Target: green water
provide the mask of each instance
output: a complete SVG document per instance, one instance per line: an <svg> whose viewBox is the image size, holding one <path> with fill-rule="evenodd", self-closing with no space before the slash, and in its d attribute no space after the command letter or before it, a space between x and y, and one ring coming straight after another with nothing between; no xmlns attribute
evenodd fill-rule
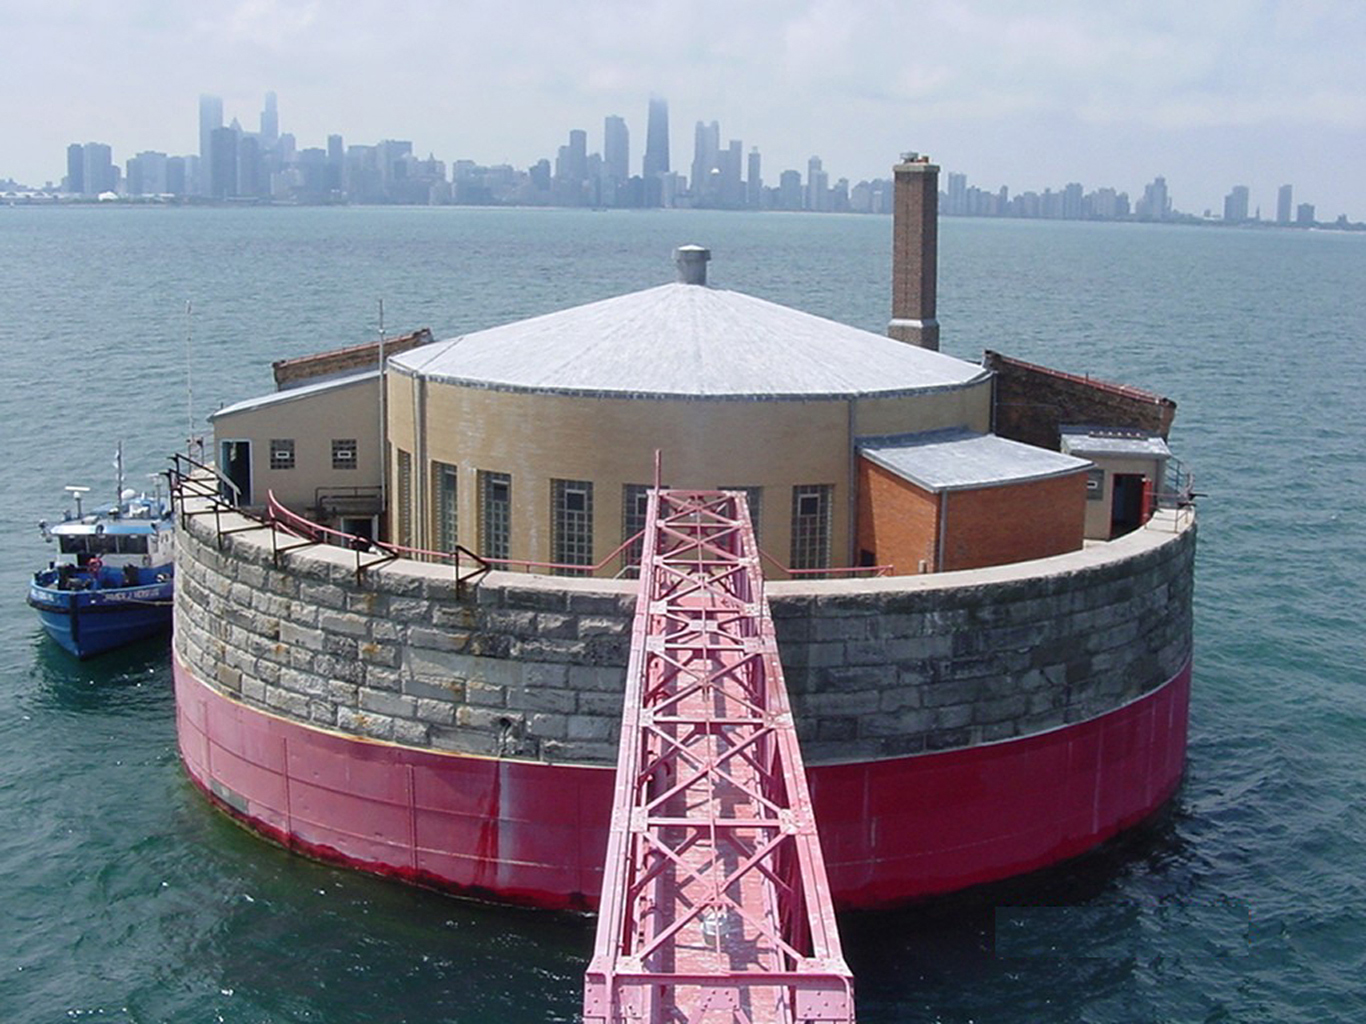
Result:
<svg viewBox="0 0 1366 1024"><path fill-rule="evenodd" d="M890 221L874 217L389 209L265 210L0 208L0 448L9 458L0 501L0 895L0 1022L526 1022L576 1019L592 921L478 906L307 863L242 832L207 807L177 766L165 643L154 642L80 665L47 642L23 601L26 576L49 556L33 525L61 510L65 483L111 488L114 442L135 472L156 472L189 431L185 381L190 367L196 425L215 406L270 390L270 361L374 337L380 298L390 334L429 325L439 337L671 280L671 249L689 241L712 247L711 281L880 332L888 315ZM1366 480L1366 237L1318 233L948 220L942 221L940 314L945 350L975 360L983 348L1154 389L1180 403L1172 443L1202 490L1196 653L1189 774L1177 801L1159 821L1093 857L1004 887L886 915L848 915L841 921L864 1021L1053 1022L1366 1020L1366 811L1366 645L1362 642ZM184 305L195 306L189 359Z"/></svg>

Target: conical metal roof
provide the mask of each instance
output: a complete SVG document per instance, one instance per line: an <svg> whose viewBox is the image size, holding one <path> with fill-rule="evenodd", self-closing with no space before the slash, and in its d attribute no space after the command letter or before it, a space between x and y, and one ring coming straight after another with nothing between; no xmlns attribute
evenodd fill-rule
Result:
<svg viewBox="0 0 1366 1024"><path fill-rule="evenodd" d="M983 379L989 373L978 365L740 293L689 284L673 283L445 340L392 357L392 367L429 379L495 389L569 394L653 397L793 399L915 392L955 388Z"/></svg>

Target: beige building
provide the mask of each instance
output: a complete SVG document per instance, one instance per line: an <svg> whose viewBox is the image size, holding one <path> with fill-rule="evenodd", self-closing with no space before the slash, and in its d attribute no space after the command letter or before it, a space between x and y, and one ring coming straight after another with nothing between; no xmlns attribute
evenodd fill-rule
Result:
<svg viewBox="0 0 1366 1024"><path fill-rule="evenodd" d="M934 304L936 166L910 156L898 167L891 338L706 284L707 250L693 245L678 249L676 282L440 341L421 330L381 354L372 344L276 364L280 392L225 408L213 416L218 464L247 507L277 503L337 530L425 552L471 551L495 566L565 574L621 575L630 572L657 461L666 487L745 491L768 572L879 565L903 575L1023 561L1079 549L1085 537L1106 540L1137 524L1152 506L1129 509L1135 479L1161 485L1162 460L1149 451L1120 451L1091 435L1063 435L1071 447L1040 448L1020 433L991 433L1001 415L994 371L939 352ZM1052 419L1029 429L1056 438L1076 402L1032 402L1012 392L1012 411L1046 409ZM1153 398L1127 389L1106 415L1125 428ZM1101 510L1121 507L1139 519L1103 523ZM1030 377L1015 391L1040 386Z"/></svg>

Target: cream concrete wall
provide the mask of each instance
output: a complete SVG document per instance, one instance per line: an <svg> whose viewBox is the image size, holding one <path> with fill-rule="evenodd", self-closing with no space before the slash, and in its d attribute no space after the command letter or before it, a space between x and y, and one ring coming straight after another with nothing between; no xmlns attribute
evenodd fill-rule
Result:
<svg viewBox="0 0 1366 1024"><path fill-rule="evenodd" d="M314 504L318 487L370 487L380 483L378 381L373 378L241 411L213 417L215 459L224 440L250 441L253 505L264 505L269 491L290 508L302 514ZM353 437L357 442L357 469L333 470L331 459L331 441ZM295 468L291 470L270 470L270 441L291 438L295 446Z"/></svg>
<svg viewBox="0 0 1366 1024"><path fill-rule="evenodd" d="M856 438L920 432L951 427L962 427L982 433L991 431L992 382L988 378L967 387L892 398L859 398L854 403L853 433Z"/></svg>
<svg viewBox="0 0 1366 1024"><path fill-rule="evenodd" d="M593 484L593 560L601 560L622 542L624 485L652 482L655 450L662 452L664 483L678 488L762 487L761 546L784 565L790 558L792 486L823 483L832 486L830 565L851 564L853 522L851 436L965 426L985 430L989 424L990 382L952 391L851 402L845 399L763 401L593 397L501 391L390 374L390 441L415 453L414 484L418 546L433 547L437 535L430 481L433 460L458 467L458 530L461 544L478 551L478 471L509 473L512 478L511 558L535 561L551 560L551 480L590 480Z"/></svg>
<svg viewBox="0 0 1366 1024"><path fill-rule="evenodd" d="M1123 457L1088 454L1080 457L1088 458L1104 472L1102 499L1096 501L1086 500L1084 535L1089 540L1109 540L1115 474L1136 474L1144 476L1153 481L1154 487L1161 487L1163 460L1143 457Z"/></svg>

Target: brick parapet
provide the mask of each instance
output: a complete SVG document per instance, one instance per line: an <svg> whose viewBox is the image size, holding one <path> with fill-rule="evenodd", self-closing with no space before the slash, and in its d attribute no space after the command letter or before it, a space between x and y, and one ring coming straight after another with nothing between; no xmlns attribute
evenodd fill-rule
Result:
<svg viewBox="0 0 1366 1024"><path fill-rule="evenodd" d="M202 681L251 706L323 728L407 745L462 753L588 764L613 764L635 597L635 583L494 573L459 594L450 567L401 560L357 576L355 553L322 545L285 552L277 568L267 529L218 536L213 516L191 518L178 532L175 650L182 663ZM784 666L808 763L888 757L1016 738L1096 716L1139 697L1174 676L1190 658L1194 523L1165 514L1149 528L1110 543L1040 561L969 572L819 583L774 582L768 589Z"/></svg>

